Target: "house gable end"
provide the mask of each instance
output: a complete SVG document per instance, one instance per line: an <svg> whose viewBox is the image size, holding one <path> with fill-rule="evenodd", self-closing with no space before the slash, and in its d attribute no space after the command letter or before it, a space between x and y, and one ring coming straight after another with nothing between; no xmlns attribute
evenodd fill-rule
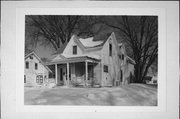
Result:
<svg viewBox="0 0 180 119"><path fill-rule="evenodd" d="M107 43L108 45L111 44L112 44L113 50L116 50L117 53L119 53L119 50L118 43L115 36L114 32L111 33L111 34L106 40L103 45L103 48L101 49L107 49L106 45L107 47ZM107 52L109 56L109 46L108 48L108 52Z"/></svg>
<svg viewBox="0 0 180 119"><path fill-rule="evenodd" d="M74 55L73 54L73 46L77 46L77 55L80 54L82 54L83 50L83 47L81 46L80 45L76 40L78 39L76 37L78 36L73 35L68 43L65 48L62 54Z"/></svg>
<svg viewBox="0 0 180 119"><path fill-rule="evenodd" d="M33 51L34 52L32 52L25 56L25 62L30 59L27 59L31 57L29 56L35 56L32 58L36 58L36 60L38 60L40 64L44 66L49 72L52 72L43 62L37 54Z"/></svg>

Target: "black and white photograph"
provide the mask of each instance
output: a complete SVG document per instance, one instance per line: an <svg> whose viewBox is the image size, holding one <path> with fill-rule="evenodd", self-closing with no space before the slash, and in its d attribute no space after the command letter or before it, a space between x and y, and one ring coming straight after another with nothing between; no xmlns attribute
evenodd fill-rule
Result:
<svg viewBox="0 0 180 119"><path fill-rule="evenodd" d="M144 1L139 2L131 1L75 1L48 1L44 2L40 1L1 1L1 28L0 57L1 61L0 65L1 86L1 117L5 119L10 119L14 118L23 119L47 119L51 118L70 119L102 119L161 119L179 119L179 37L179 7L178 2Z"/></svg>
<svg viewBox="0 0 180 119"><path fill-rule="evenodd" d="M157 63L158 65L158 16L127 16L94 16L72 15L25 15L25 34L24 83L24 105L84 105L107 106L157 106L158 70Z"/></svg>

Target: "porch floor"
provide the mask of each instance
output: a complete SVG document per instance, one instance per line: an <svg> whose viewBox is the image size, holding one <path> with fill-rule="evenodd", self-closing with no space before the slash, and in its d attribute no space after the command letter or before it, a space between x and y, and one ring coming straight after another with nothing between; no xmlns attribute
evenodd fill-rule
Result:
<svg viewBox="0 0 180 119"><path fill-rule="evenodd" d="M59 86L59 87L48 89L50 88L25 88L25 105L107 105L111 106L115 105L124 106L156 106L157 104L157 87L155 86L151 86L143 84L131 84L127 85L118 87L90 88L64 88Z"/></svg>

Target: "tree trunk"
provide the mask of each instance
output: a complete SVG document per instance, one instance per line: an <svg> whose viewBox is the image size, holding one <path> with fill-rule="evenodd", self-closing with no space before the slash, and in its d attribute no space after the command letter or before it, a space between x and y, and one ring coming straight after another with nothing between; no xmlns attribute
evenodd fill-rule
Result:
<svg viewBox="0 0 180 119"><path fill-rule="evenodd" d="M137 83L142 83L143 81L143 70L140 66L140 64L137 64L136 63L134 72L135 78L134 82Z"/></svg>

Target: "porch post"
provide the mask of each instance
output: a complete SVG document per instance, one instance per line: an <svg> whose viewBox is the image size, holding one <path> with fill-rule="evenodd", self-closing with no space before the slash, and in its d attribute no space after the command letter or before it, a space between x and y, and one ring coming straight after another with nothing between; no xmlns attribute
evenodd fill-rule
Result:
<svg viewBox="0 0 180 119"><path fill-rule="evenodd" d="M57 86L57 64L55 64L55 82Z"/></svg>
<svg viewBox="0 0 180 119"><path fill-rule="evenodd" d="M92 81L92 88L94 85L94 81L95 83L94 79L95 81L94 76L94 63L93 61L92 68L92 78L91 83Z"/></svg>
<svg viewBox="0 0 180 119"><path fill-rule="evenodd" d="M85 85L87 88L88 84L87 86L88 74L88 63L89 62L85 61Z"/></svg>
<svg viewBox="0 0 180 119"><path fill-rule="evenodd" d="M43 84L45 84L44 72L44 66L43 69Z"/></svg>
<svg viewBox="0 0 180 119"><path fill-rule="evenodd" d="M69 63L67 63L67 75L68 85L69 87Z"/></svg>

